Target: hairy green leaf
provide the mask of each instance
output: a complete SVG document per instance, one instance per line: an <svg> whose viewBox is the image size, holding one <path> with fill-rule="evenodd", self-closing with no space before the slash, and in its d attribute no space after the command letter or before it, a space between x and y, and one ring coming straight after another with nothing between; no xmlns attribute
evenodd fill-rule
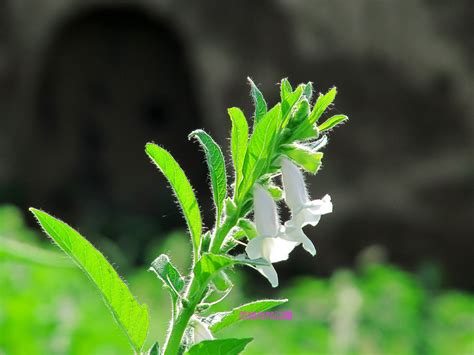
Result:
<svg viewBox="0 0 474 355"><path fill-rule="evenodd" d="M248 142L248 136L249 130L247 121L242 111L238 108L231 108L227 110L232 122L231 141L231 150L235 173L235 192L237 192L239 188L241 182L243 178L243 170L245 158L247 150Z"/></svg>
<svg viewBox="0 0 474 355"><path fill-rule="evenodd" d="M189 136L191 138L195 137L204 149L210 174L213 195L217 213L216 225L219 223L222 212L227 191L227 178L224 157L219 146L212 138L212 137L202 130L196 130L191 132Z"/></svg>
<svg viewBox="0 0 474 355"><path fill-rule="evenodd" d="M257 235L256 227L254 223L251 221L245 218L241 218L238 222L238 226L244 231L248 239L252 239L256 237Z"/></svg>
<svg viewBox="0 0 474 355"><path fill-rule="evenodd" d="M160 351L158 342L155 342L152 347L148 350L147 355L159 355L159 351Z"/></svg>
<svg viewBox="0 0 474 355"><path fill-rule="evenodd" d="M287 78L283 78L280 85L280 94L281 102L283 102L287 96L293 92L292 86L291 85Z"/></svg>
<svg viewBox="0 0 474 355"><path fill-rule="evenodd" d="M303 94L310 103L313 95L313 87L312 82L308 82L304 87Z"/></svg>
<svg viewBox="0 0 474 355"><path fill-rule="evenodd" d="M137 353L140 351L147 336L149 321L147 306L139 304L123 281L112 266L100 252L89 242L76 231L68 225L44 212L30 207L30 210L34 215L46 233L76 264L88 277L97 288L115 319L127 336L132 346Z"/></svg>
<svg viewBox="0 0 474 355"><path fill-rule="evenodd" d="M237 244L235 241L236 238L237 240L242 238L245 237L245 233L241 230L238 230L233 234L231 238L227 238L224 242L221 248L221 252L225 254L226 254L231 250L237 246Z"/></svg>
<svg viewBox="0 0 474 355"><path fill-rule="evenodd" d="M295 91L290 94L282 101L281 106L282 127L285 127L287 123L291 116L291 111L295 105L301 97L303 90L303 85L301 85L297 87Z"/></svg>
<svg viewBox="0 0 474 355"><path fill-rule="evenodd" d="M244 338L240 339L234 338L228 338L224 339L205 340L200 342L194 345L188 350L186 354L193 355L236 355L242 352L245 348L254 338Z"/></svg>
<svg viewBox="0 0 474 355"><path fill-rule="evenodd" d="M171 262L167 254L162 254L154 260L151 264L150 270L155 272L158 277L172 292L177 293L176 296L179 296L184 289L185 283L184 279L179 272Z"/></svg>
<svg viewBox="0 0 474 355"><path fill-rule="evenodd" d="M269 299L267 300L260 300L246 304L240 306L235 308L229 312L224 312L216 313L206 317L206 322L210 325L210 329L213 333L221 330L242 320L242 313L263 312L285 303L289 300L286 299L274 300Z"/></svg>
<svg viewBox="0 0 474 355"><path fill-rule="evenodd" d="M291 135L287 142L303 141L315 139L318 137L319 133L318 129L316 127L309 123L309 120L305 120L299 124Z"/></svg>
<svg viewBox="0 0 474 355"><path fill-rule="evenodd" d="M233 201L229 198L228 197L225 201L225 209L227 216L232 215L237 211L237 207Z"/></svg>
<svg viewBox="0 0 474 355"><path fill-rule="evenodd" d="M251 79L249 77L247 78L250 84L251 88L251 95L254 102L255 109L254 118L254 125L258 123L264 116L267 112L267 105L263 95L261 92Z"/></svg>
<svg viewBox="0 0 474 355"><path fill-rule="evenodd" d="M348 120L348 117L344 115L336 115L331 117L319 126L318 128L320 132L326 131L331 129L337 125L341 124L342 123L347 120Z"/></svg>
<svg viewBox="0 0 474 355"><path fill-rule="evenodd" d="M274 200L278 201L282 199L283 197L283 191L280 187L273 185L268 185L267 188L268 192L270 193Z"/></svg>
<svg viewBox="0 0 474 355"><path fill-rule="evenodd" d="M321 165L321 161L323 156L322 152L313 151L301 145L294 144L287 146L283 146L282 149L285 155L307 171L313 174L317 172Z"/></svg>
<svg viewBox="0 0 474 355"><path fill-rule="evenodd" d="M197 294L201 294L207 286L210 281L215 277L217 273L227 267L234 265L236 262L233 258L223 255L212 254L203 254L199 260L194 267L194 271L195 283L193 283L193 287L190 291L191 298Z"/></svg>
<svg viewBox="0 0 474 355"><path fill-rule="evenodd" d="M290 120L288 124L289 129L290 128L295 127L299 125L303 122L306 121L309 115L310 111L310 107L309 103L306 99L302 99L304 100L301 100L296 111L294 115Z"/></svg>
<svg viewBox="0 0 474 355"><path fill-rule="evenodd" d="M183 170L171 155L169 152L155 144L151 143L146 143L146 152L151 159L160 170L169 182L178 200L182 210L190 232L192 240L195 260L199 254L200 241L202 230L202 222L199 207L193 190Z"/></svg>
<svg viewBox="0 0 474 355"><path fill-rule="evenodd" d="M208 252L210 247L211 241L211 234L209 230L202 235L201 242L201 253L203 253Z"/></svg>
<svg viewBox="0 0 474 355"><path fill-rule="evenodd" d="M334 100L337 93L337 89L334 87L328 91L325 95L320 95L317 100L310 115L309 120L309 121L311 125L317 122L321 116L328 107Z"/></svg>
<svg viewBox="0 0 474 355"><path fill-rule="evenodd" d="M314 151L318 151L326 146L328 142L328 139L326 135L324 135L319 139L306 144L310 149Z"/></svg>
<svg viewBox="0 0 474 355"><path fill-rule="evenodd" d="M260 177L264 170L272 153L273 145L281 115L281 109L280 104L278 104L269 111L261 121L257 124L249 142L243 174L245 178L239 190L239 199L243 198L243 195L252 187L254 182Z"/></svg>
<svg viewBox="0 0 474 355"><path fill-rule="evenodd" d="M230 280L224 270L217 273L218 274L214 277L213 282L213 283L217 291L221 292L225 292L230 289L229 288L233 286L232 282Z"/></svg>

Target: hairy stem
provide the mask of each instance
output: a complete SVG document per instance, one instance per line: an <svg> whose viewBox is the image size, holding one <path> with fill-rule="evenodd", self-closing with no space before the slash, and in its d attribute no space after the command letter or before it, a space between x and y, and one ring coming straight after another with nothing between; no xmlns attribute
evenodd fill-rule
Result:
<svg viewBox="0 0 474 355"><path fill-rule="evenodd" d="M202 300L204 296L204 292L200 292L200 293L190 298L188 303L179 308L172 322L171 329L167 336L164 346L164 355L177 355L181 344L182 338L188 324L195 311L196 307ZM231 215L227 216L222 224L216 228L214 236L211 241L210 252L213 253L219 253L223 242L232 228L236 225L241 216L246 214L248 209L243 206L238 206L237 211ZM187 289L185 299L191 296L190 292L195 289L195 278L193 277Z"/></svg>
<svg viewBox="0 0 474 355"><path fill-rule="evenodd" d="M237 223L240 214L239 210L231 216L227 216L223 224L218 228L217 228L214 236L212 239L210 249L211 253L219 253L223 242L230 231Z"/></svg>
<svg viewBox="0 0 474 355"><path fill-rule="evenodd" d="M198 295L198 296L178 308L177 312L171 322L172 322L171 329L168 334L164 346L164 355L174 355L178 354L184 332L185 331L190 319L193 315L195 311L196 306L202 300L202 295ZM186 294L188 294L190 290L194 289L194 285L195 281L194 276L190 283Z"/></svg>
<svg viewBox="0 0 474 355"><path fill-rule="evenodd" d="M188 324L195 311L197 305L201 302L204 295L201 293L189 299L189 303L188 303L179 308L172 322L171 329L167 336L164 346L164 355L177 355L181 344L182 338ZM216 232L211 245L210 251L214 253L219 253L221 245L230 231L236 224L239 218L240 212L238 212L233 215L227 217L222 225L216 229ZM195 279L193 277L188 287L185 298L190 296L190 291L195 289Z"/></svg>

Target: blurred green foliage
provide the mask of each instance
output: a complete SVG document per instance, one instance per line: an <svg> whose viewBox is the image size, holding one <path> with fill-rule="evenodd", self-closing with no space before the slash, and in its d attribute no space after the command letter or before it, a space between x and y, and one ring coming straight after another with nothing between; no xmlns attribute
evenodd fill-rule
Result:
<svg viewBox="0 0 474 355"><path fill-rule="evenodd" d="M290 310L293 314L293 320L254 320L240 323L223 331L216 336L254 337L255 341L247 347L246 354L451 354L474 354L474 296L456 291L439 290L419 281L416 277L391 266L374 264L361 267L358 271L340 270L328 279L300 278L294 281L290 287L281 289L277 295L290 301L279 310ZM54 252L54 248L38 233L32 231L25 226L22 213L12 206L0 207L0 354L130 354L129 345L92 285L62 254ZM149 305L151 324L151 338L163 342L169 316L170 303L155 275L145 270L137 270L126 275L127 281L139 300ZM179 231L168 236L164 243L147 248L146 262L151 262L159 253L168 252L181 270L186 270L191 248L188 239ZM228 309L253 299L243 292L245 274L237 270L233 275L235 287L226 300L214 310Z"/></svg>

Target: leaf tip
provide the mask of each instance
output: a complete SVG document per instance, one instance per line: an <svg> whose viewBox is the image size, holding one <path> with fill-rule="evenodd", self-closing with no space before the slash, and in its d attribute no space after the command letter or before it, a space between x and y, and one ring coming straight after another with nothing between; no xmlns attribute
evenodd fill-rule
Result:
<svg viewBox="0 0 474 355"><path fill-rule="evenodd" d="M156 144L149 142L148 141L145 145L145 151L148 152L155 146L156 146Z"/></svg>
<svg viewBox="0 0 474 355"><path fill-rule="evenodd" d="M188 140L190 140L202 132L205 132L201 129L198 129L194 130L188 134Z"/></svg>
<svg viewBox="0 0 474 355"><path fill-rule="evenodd" d="M28 209L34 216L34 217L38 219L39 215L46 212L44 212L38 209L31 207L28 208Z"/></svg>

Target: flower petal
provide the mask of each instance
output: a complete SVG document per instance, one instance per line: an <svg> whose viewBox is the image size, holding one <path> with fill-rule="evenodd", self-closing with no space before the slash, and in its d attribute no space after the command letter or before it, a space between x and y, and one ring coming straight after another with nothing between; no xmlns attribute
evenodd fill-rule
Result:
<svg viewBox="0 0 474 355"><path fill-rule="evenodd" d="M192 320L192 325L194 332L194 343L198 343L204 340L210 340L214 339L214 338L207 325L202 322L198 318L194 317Z"/></svg>
<svg viewBox="0 0 474 355"><path fill-rule="evenodd" d="M302 229L296 225L287 222L285 225L285 233L281 236L286 240L300 244L301 243L304 249L309 252L313 256L315 256L316 252L314 245L310 239L306 235Z"/></svg>
<svg viewBox="0 0 474 355"><path fill-rule="evenodd" d="M331 197L327 194L322 198L323 199L310 201L308 205L311 209L313 213L318 213L321 215L332 213L333 209L333 205L331 201Z"/></svg>
<svg viewBox="0 0 474 355"><path fill-rule="evenodd" d="M319 222L322 215L327 214L332 212L333 206L329 195L325 195L321 200L316 200L310 201L303 206L297 211L292 211L292 224L301 227L308 225L316 226Z"/></svg>
<svg viewBox="0 0 474 355"><path fill-rule="evenodd" d="M279 224L277 208L275 201L267 190L259 184L255 184L254 189L254 219L256 226L257 230L261 236L276 236L278 232L279 228Z"/></svg>
<svg viewBox="0 0 474 355"><path fill-rule="evenodd" d="M262 258L263 256L263 241L268 237L259 236L250 240L247 245L245 249L247 254L250 259L255 259Z"/></svg>
<svg viewBox="0 0 474 355"><path fill-rule="evenodd" d="M287 260L291 251L296 247L297 243L290 241L277 237L269 237L259 236L252 239L248 242L246 249L247 254L250 259L254 259L263 258L271 263Z"/></svg>
<svg viewBox="0 0 474 355"><path fill-rule="evenodd" d="M278 280L278 276L274 267L270 264L271 265L265 266L261 265L255 267L262 275L266 277L274 288L278 286L279 282Z"/></svg>
<svg viewBox="0 0 474 355"><path fill-rule="evenodd" d="M309 207L303 207L301 210L292 216L291 223L296 226L301 228L307 225L309 225L316 226L319 222L321 218L321 214L320 214Z"/></svg>
<svg viewBox="0 0 474 355"><path fill-rule="evenodd" d="M290 209L295 210L299 209L302 206L309 202L309 198L304 180L303 174L297 166L288 159L284 157L281 158L282 176L282 180L285 192L285 200Z"/></svg>
<svg viewBox="0 0 474 355"><path fill-rule="evenodd" d="M278 262L280 261L287 260L292 250L296 247L297 243L283 239L279 237L275 237L271 238L267 238L263 243L263 254L265 259L272 263Z"/></svg>

